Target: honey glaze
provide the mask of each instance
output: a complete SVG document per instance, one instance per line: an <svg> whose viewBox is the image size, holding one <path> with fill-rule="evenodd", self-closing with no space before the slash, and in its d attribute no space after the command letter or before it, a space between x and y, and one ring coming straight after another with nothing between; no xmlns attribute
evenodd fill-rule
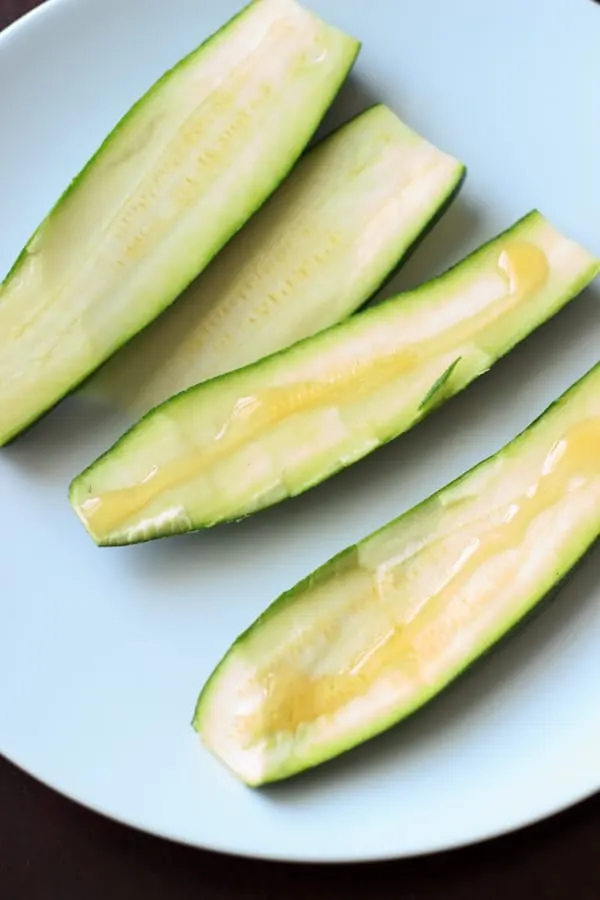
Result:
<svg viewBox="0 0 600 900"><path fill-rule="evenodd" d="M246 443L259 437L262 431L275 426L287 417L327 405L337 405L347 396L355 403L386 382L410 371L440 342L440 335L436 335L417 350L401 350L382 357L366 356L340 366L332 372L323 374L322 380L298 382L275 388L266 388L249 396L242 396L235 401L221 428L211 443L195 452L167 464L157 464L136 485L90 497L81 504L81 510L94 534L108 533L144 509L156 497L198 477L225 456L233 453ZM549 272L548 261L543 251L532 243L514 240L504 244L497 261L497 268L506 282L509 297L518 299L543 287ZM477 330L479 323L468 324L469 330ZM475 317L489 316L487 309ZM452 335L457 343L460 336Z"/></svg>
<svg viewBox="0 0 600 900"><path fill-rule="evenodd" d="M521 297L538 292L546 282L550 272L547 256L538 246L530 242L513 240L507 243L500 254L498 261L498 269L507 282L510 296Z"/></svg>
<svg viewBox="0 0 600 900"><path fill-rule="evenodd" d="M303 724L334 713L350 701L365 695L378 679L415 691L427 684L420 667L441 654L461 627L482 613L491 591L480 591L467 599L464 590L467 584L491 558L518 548L535 518L561 501L571 491L584 491L600 478L600 416L581 421L556 443L545 457L537 477L520 497L506 506L500 523L466 544L446 573L440 586L420 604L410 618L385 627L368 648L355 655L339 672L314 677L284 661L265 673L258 673L252 687L258 686L264 698L260 709L250 715L236 716L236 729L248 745L255 739L282 733L293 733ZM375 575L363 598L364 606L375 605L381 588ZM388 589L398 595L402 590L402 563ZM514 577L514 566L502 575L505 585ZM496 579L490 587L495 593L502 586ZM384 607L389 611L391 596ZM429 545L425 552L430 553L433 545Z"/></svg>
<svg viewBox="0 0 600 900"><path fill-rule="evenodd" d="M330 374L323 381L306 381L275 388L267 388L253 395L239 397L212 442L196 452L164 465L155 465L137 485L92 496L81 504L81 509L95 534L109 531L140 511L158 495L198 477L225 456L231 454L266 430L292 415L339 402L348 391L355 401L369 392L376 386L411 369L417 362L416 354L407 351L376 359L368 358L358 359Z"/></svg>

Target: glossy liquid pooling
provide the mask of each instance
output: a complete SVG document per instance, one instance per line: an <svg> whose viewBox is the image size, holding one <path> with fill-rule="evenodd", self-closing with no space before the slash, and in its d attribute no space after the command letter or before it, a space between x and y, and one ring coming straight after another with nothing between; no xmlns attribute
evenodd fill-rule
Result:
<svg viewBox="0 0 600 900"><path fill-rule="evenodd" d="M473 622L483 613L490 594L482 591L466 594L465 587L491 558L518 548L535 518L558 503L571 491L581 492L600 482L600 417L593 417L578 424L552 447L543 460L538 476L521 496L504 509L500 525L492 525L476 539L466 539L463 547L445 573L437 590L416 605L402 602L410 590L406 580L405 561L389 573L384 589L389 595L381 597L381 582L375 573L366 587L362 599L363 606L372 605L374 613L386 618L386 625L371 644L348 661L339 672L315 677L290 663L291 650L272 670L256 675L264 700L257 712L236 717L237 728L245 734L247 746L257 739L284 733L294 733L300 725L335 713L352 699L365 695L378 679L384 679L397 690L415 693L428 684L426 664L434 660L444 667L444 652L461 627ZM503 569L501 578L507 583L515 576L514 564ZM436 541L415 555L436 554ZM396 622L390 626L389 612L396 605ZM494 592L504 585L496 580L493 585Z"/></svg>
<svg viewBox="0 0 600 900"><path fill-rule="evenodd" d="M236 400L230 413L224 421L213 442L204 449L170 464L154 467L142 482L129 488L107 492L84 502L82 508L94 529L102 531L108 530L140 511L158 494L198 477L225 456L233 453L243 445L259 437L261 433L293 415L330 404L339 403L348 391L354 402L389 379L397 377L413 368L417 361L417 354L407 351L382 358L357 359L349 366L332 373L323 381L300 382L277 388L266 388L253 396L243 396Z"/></svg>
<svg viewBox="0 0 600 900"><path fill-rule="evenodd" d="M159 495L200 476L224 458L291 416L328 405L336 407L345 402L352 403L364 398L383 384L416 368L420 362L430 360L443 353L448 346L471 340L493 312L487 308L410 349L402 348L383 357L366 354L329 372L324 371L320 381L301 381L278 387L264 389L254 395L239 397L223 418L221 428L207 446L174 462L162 465L157 463L136 485L90 497L80 507L93 534L108 533L139 513ZM543 251L534 244L524 241L510 241L502 248L496 265L507 284L507 296L518 299L541 290L549 274L548 261ZM500 300L499 314L504 310Z"/></svg>
<svg viewBox="0 0 600 900"><path fill-rule="evenodd" d="M537 292L543 287L549 274L549 267L546 255L540 248L530 242L522 241L512 241L506 245L499 256L498 265L499 270L507 280L511 296L523 296Z"/></svg>

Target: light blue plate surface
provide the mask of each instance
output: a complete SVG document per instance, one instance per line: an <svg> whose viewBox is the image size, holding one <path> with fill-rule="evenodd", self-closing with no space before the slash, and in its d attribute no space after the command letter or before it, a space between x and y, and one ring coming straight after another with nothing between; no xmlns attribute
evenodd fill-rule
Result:
<svg viewBox="0 0 600 900"><path fill-rule="evenodd" d="M419 428L317 490L241 525L148 546L100 551L92 545L70 509L65 495L69 480L114 437L117 425L70 400L0 456L0 556L0 750L19 765L73 798L146 830L210 848L279 859L358 860L415 854L481 839L542 817L600 788L600 706L598 699L600 644L600 556L595 551L552 608L426 711L387 735L305 778L256 794L239 784L201 748L189 724L198 689L233 638L280 592L341 548L398 514L510 439L600 356L600 287L598 283L488 375ZM415 128L469 164L469 178L460 198L388 292L429 277L536 205L562 229L600 254L600 7L587 0L314 0L314 9L365 41L359 63L327 125L378 99L389 104ZM236 10L236 0L55 0L0 36L0 274L5 272L30 232L117 119L154 79Z"/></svg>

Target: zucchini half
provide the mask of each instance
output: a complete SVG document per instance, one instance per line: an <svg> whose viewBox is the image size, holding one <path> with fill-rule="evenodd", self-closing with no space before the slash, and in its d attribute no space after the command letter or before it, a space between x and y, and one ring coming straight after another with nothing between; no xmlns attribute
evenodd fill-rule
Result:
<svg viewBox="0 0 600 900"><path fill-rule="evenodd" d="M108 361L83 388L85 396L133 414L136 418L168 398L197 383L255 362L346 318L373 294L453 197L464 176L464 166L410 129L384 105L378 105L357 116L307 153L281 187L200 276L166 312Z"/></svg>
<svg viewBox="0 0 600 900"><path fill-rule="evenodd" d="M200 696L193 723L208 748L241 779L251 786L282 779L336 756L387 729L428 702L523 619L561 581L600 536L600 363L557 401L536 422L503 449L390 524L335 557L280 598L237 640L214 672Z"/></svg>
<svg viewBox="0 0 600 900"><path fill-rule="evenodd" d="M264 360L193 387L152 410L101 457L71 483L70 502L93 539L100 545L132 543L208 527L224 521L238 519L310 488L414 426L437 405L464 388L574 297L599 272L599 261L563 235L535 211L450 270L429 283L368 310Z"/></svg>
<svg viewBox="0 0 600 900"><path fill-rule="evenodd" d="M134 335L161 313L206 265L284 178L303 150L342 83L358 52L359 43L323 22L291 0L256 0L200 47L166 74L124 117L35 232L0 288L0 445L6 443L53 406Z"/></svg>

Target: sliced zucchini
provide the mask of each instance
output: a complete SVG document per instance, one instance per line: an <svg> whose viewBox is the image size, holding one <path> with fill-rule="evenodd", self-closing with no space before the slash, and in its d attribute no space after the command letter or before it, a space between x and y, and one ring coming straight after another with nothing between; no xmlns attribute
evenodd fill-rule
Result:
<svg viewBox="0 0 600 900"><path fill-rule="evenodd" d="M522 434L489 459L379 531L335 557L280 598L237 640L214 672L200 696L193 723L208 748L240 778L252 786L285 778L333 757L391 727L431 699L523 618L565 575L600 536L600 363Z"/></svg>
<svg viewBox="0 0 600 900"><path fill-rule="evenodd" d="M11 439L56 403L174 300L283 179L303 150L359 52L357 41L330 27L291 0L257 0L167 74L126 115L36 231L0 288L0 445Z"/></svg>
<svg viewBox="0 0 600 900"><path fill-rule="evenodd" d="M387 107L379 105L358 116L308 153L277 192L168 311L121 350L85 385L85 394L138 415L192 385L256 361L344 319L372 295L454 193L463 176L465 167L408 128Z"/></svg>
<svg viewBox="0 0 600 900"><path fill-rule="evenodd" d="M196 386L155 408L71 484L70 501L92 537L99 545L132 543L206 527L243 516L304 491L410 428L443 400L463 388L578 293L600 270L600 262L555 229L536 211L434 281L351 318L260 362Z"/></svg>

